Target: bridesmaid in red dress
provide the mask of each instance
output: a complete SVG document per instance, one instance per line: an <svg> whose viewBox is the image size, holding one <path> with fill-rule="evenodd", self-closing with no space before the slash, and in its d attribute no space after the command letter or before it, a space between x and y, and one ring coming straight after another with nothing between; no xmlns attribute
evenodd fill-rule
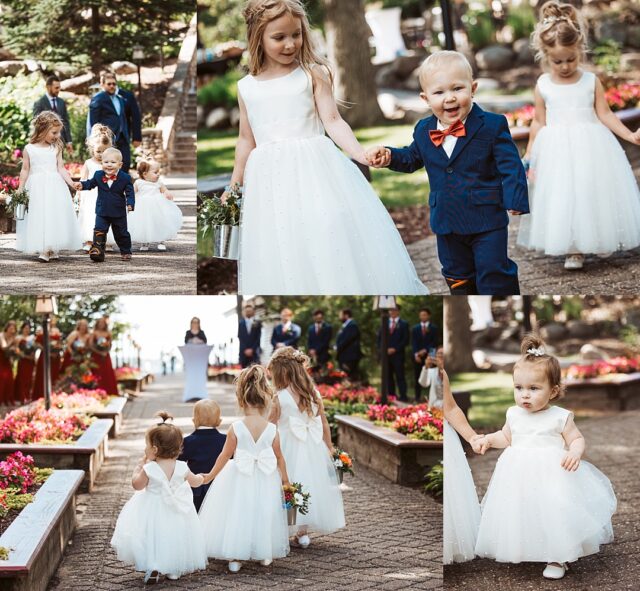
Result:
<svg viewBox="0 0 640 591"><path fill-rule="evenodd" d="M17 354L19 358L17 371L14 388L14 400L19 404L26 404L31 401L31 394L35 364L35 358L36 348L35 337L31 331L32 327L30 322L27 321L22 324L19 335L16 340L17 350Z"/></svg>
<svg viewBox="0 0 640 591"><path fill-rule="evenodd" d="M89 351L88 345L90 336L88 323L85 319L81 319L76 323L76 327L69 335L66 340L66 344L62 364L60 370L60 378L65 374L67 369L74 365L79 365L86 362Z"/></svg>
<svg viewBox="0 0 640 591"><path fill-rule="evenodd" d="M89 345L92 352L90 357L96 366L92 368L92 373L98 378L98 388L102 388L110 395L118 395L117 381L110 357L110 351L112 343L112 336L105 318L103 317L96 321L94 328L89 341Z"/></svg>
<svg viewBox="0 0 640 591"><path fill-rule="evenodd" d="M16 321L8 321L5 326L3 331L0 335L0 404L5 405L12 405L14 401L14 382L11 357L15 351L17 327Z"/></svg>
<svg viewBox="0 0 640 591"><path fill-rule="evenodd" d="M62 350L62 335L60 331L57 327L57 318L52 315L50 323L49 335L50 347L50 360L51 382L54 387L60 376L61 360L60 354ZM40 351L36 366L36 375L33 390L33 399L44 397L44 351L43 334L42 329L38 329L36 336L36 342Z"/></svg>

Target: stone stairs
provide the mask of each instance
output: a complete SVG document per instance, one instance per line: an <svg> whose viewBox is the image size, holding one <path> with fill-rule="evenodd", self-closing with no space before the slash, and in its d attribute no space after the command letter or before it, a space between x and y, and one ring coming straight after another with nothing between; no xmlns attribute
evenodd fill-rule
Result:
<svg viewBox="0 0 640 591"><path fill-rule="evenodd" d="M171 156L169 164L170 174L186 174L190 173L195 175L196 171L196 146L197 134L196 111L196 93L194 88L188 92L185 98L182 109L180 130L176 133L171 152Z"/></svg>

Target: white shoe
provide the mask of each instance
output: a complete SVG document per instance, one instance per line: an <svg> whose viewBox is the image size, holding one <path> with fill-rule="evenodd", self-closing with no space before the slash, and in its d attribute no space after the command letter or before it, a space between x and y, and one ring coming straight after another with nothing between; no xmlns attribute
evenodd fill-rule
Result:
<svg viewBox="0 0 640 591"><path fill-rule="evenodd" d="M546 567L543 572L543 577L550 579L559 579L563 578L568 569L567 563L559 563L559 567L556 562L556 564L548 563Z"/></svg>
<svg viewBox="0 0 640 591"><path fill-rule="evenodd" d="M86 244L85 244L82 249L83 251L88 252L90 250L91 246Z"/></svg>
<svg viewBox="0 0 640 591"><path fill-rule="evenodd" d="M174 574L165 574L166 578L170 580L176 580L180 579L180 575Z"/></svg>
<svg viewBox="0 0 640 591"><path fill-rule="evenodd" d="M49 256L46 254L40 254L38 257L38 259L42 260L44 262L49 262Z"/></svg>
<svg viewBox="0 0 640 591"><path fill-rule="evenodd" d="M261 560L260 563L261 565L266 567L271 565L273 561L272 559L264 559L266 560Z"/></svg>
<svg viewBox="0 0 640 591"><path fill-rule="evenodd" d="M299 545L303 548L307 548L310 544L310 539L308 535L304 534L305 535L298 536L297 539Z"/></svg>
<svg viewBox="0 0 640 591"><path fill-rule="evenodd" d="M167 249L166 245L162 244L164 243L160 243L157 245L157 249L160 251L166 251Z"/></svg>
<svg viewBox="0 0 640 591"><path fill-rule="evenodd" d="M142 244L139 250L142 251L148 251L149 249L149 244Z"/></svg>
<svg viewBox="0 0 640 591"><path fill-rule="evenodd" d="M575 270L582 269L584 261L584 256L580 254L573 254L575 255L570 255L565 258L564 268L568 270Z"/></svg>
<svg viewBox="0 0 640 591"><path fill-rule="evenodd" d="M241 562L237 561L230 561L228 564L228 568L231 573L238 573L242 566Z"/></svg>

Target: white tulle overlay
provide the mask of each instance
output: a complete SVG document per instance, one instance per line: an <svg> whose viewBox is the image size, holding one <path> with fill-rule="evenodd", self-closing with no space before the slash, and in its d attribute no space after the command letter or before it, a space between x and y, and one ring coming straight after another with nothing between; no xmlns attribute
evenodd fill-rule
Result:
<svg viewBox="0 0 640 591"><path fill-rule="evenodd" d="M608 478L587 461L582 461L576 471L570 472L561 467L561 462L566 453L564 441L561 434L571 413L556 406L532 414L517 406L507 410L507 421L511 430L512 441L499 458L482 504L482 513L475 554L505 562L570 562L599 551L601 545L613 541L611 518L616 508L616 498Z"/></svg>
<svg viewBox="0 0 640 591"><path fill-rule="evenodd" d="M82 248L79 226L74 209L70 190L57 169L57 156L53 146L41 147L29 143L25 148L29 156L30 162L29 175L25 184L25 188L29 195L29 208L24 220L17 222L16 250L31 254L45 254L50 251L73 251Z"/></svg>
<svg viewBox="0 0 640 591"><path fill-rule="evenodd" d="M281 479L272 447L277 428L271 422L255 441L243 421L236 421L232 427L238 442L233 460L229 461L212 483L199 512L199 517L204 529L207 555L214 558L229 560L266 560L285 557L289 552L289 545L286 512L283 507L283 499Z"/></svg>
<svg viewBox="0 0 640 591"><path fill-rule="evenodd" d="M462 445L456 432L445 420L444 427L444 451L443 455L445 476L444 487L444 523L443 562L447 564L472 560L475 556L475 548L480 518L480 506L472 475Z"/></svg>
<svg viewBox="0 0 640 591"><path fill-rule="evenodd" d="M144 490L137 492L124 506L118 518L111 542L116 551L119 560L135 566L138 571L156 570L162 573L180 575L206 568L207 562L202 528L193 504L191 488L185 478L188 472L187 463L177 460L173 474L170 480L156 462L145 463L144 469L149 479L148 485Z"/></svg>
<svg viewBox="0 0 640 591"><path fill-rule="evenodd" d="M532 215L523 217L517 243L553 255L573 253L589 253L602 254L634 248L640 245L640 192L630 164L622 148L613 133L599 121L594 109L595 75L585 71L575 84L555 84L546 73L539 78L538 87L546 105L546 124L537 134L532 150L531 166L533 173L530 195Z"/></svg>
<svg viewBox="0 0 640 591"><path fill-rule="evenodd" d="M342 497L336 472L330 453L323 439L323 430L321 418L317 414L313 418L307 413L299 410L289 391L285 389L277 393L281 411L278 427L281 439L281 448L286 462L289 481L303 484L304 490L310 493L310 508L307 515L298 514L296 526L291 528L291 533L295 534L300 526L308 526L310 530L320 533L330 533L346 526ZM316 414L318 409L314 404L313 410Z"/></svg>
<svg viewBox="0 0 640 591"><path fill-rule="evenodd" d="M427 294L427 289L420 281L400 236L389 214L358 168L339 151L330 139L326 137L315 107L311 79L301 67L286 76L262 82L248 75L239 82L238 89L246 107L256 146L249 156L244 175L244 199L240 232L239 286L240 293L283 294Z"/></svg>
<svg viewBox="0 0 640 591"><path fill-rule="evenodd" d="M80 225L81 236L83 242L92 242L96 216L97 188L87 191L80 191L80 206L78 214L78 221ZM91 179L98 170L101 170L101 164L91 158L85 161L85 165L88 171L88 179ZM110 227L107 237L107 245L115 245L115 241L112 230Z"/></svg>
<svg viewBox="0 0 640 591"><path fill-rule="evenodd" d="M128 214L128 228L133 242L142 243L154 243L169 240L176 236L182 224L182 213L179 207L172 201L167 199L160 191L160 184L138 178L135 182L136 191L134 211Z"/></svg>

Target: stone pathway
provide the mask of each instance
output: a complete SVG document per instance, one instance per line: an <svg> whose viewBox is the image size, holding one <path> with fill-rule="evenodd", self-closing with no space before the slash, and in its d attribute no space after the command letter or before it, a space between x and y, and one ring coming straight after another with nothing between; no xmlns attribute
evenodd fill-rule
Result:
<svg viewBox="0 0 640 591"><path fill-rule="evenodd" d="M228 574L226 562L210 560L208 570L156 585L156 589L213 590L223 589L262 590L268 588L291 591L379 590L434 589L442 587L442 506L415 490L393 484L376 474L356 465L357 478L347 477L346 482L354 490L343 493L348 527L332 535L314 537L309 549L292 548L289 558L276 560L270 568L247 562L237 575ZM176 417L176 422L186 434L192 431L191 405L181 402L181 375L159 379L141 396L126 404L123 436L110 442L109 456L97 479L96 493L78 496L78 527L48 591L126 591L143 588L142 574L119 562L110 546L110 539L120 509L133 493L130 483L132 471L144 448L144 434L157 410L165 409ZM233 386L210 382L208 395L222 406L223 430L238 417Z"/></svg>
<svg viewBox="0 0 640 591"><path fill-rule="evenodd" d="M614 543L603 547L600 553L578 560L561 582L545 580L542 576L543 565L536 563L506 564L480 558L467 563L446 566L444 588L448 590L501 591L555 590L570 591L619 591L637 589L640 576L640 479L637 468L637 459L640 452L640 411L629 411L604 418L588 419L577 423L587 442L585 458L605 473L612 482L618 501L618 509L613 517ZM484 456L469 457L474 478L480 497L484 494L500 452L492 451Z"/></svg>
<svg viewBox="0 0 640 591"><path fill-rule="evenodd" d="M196 293L196 202L195 177L172 177L164 180L183 214L183 224L177 237L167 243L168 250L164 252L153 250L140 253L134 244L133 258L131 262L121 262L118 251L107 253L106 262L99 264L93 263L85 252L79 251L47 264L39 261L34 257L15 251L15 234L0 234L0 273L3 295L40 293L71 294L85 293L111 295L152 294L156 295L179 294L184 295Z"/></svg>

